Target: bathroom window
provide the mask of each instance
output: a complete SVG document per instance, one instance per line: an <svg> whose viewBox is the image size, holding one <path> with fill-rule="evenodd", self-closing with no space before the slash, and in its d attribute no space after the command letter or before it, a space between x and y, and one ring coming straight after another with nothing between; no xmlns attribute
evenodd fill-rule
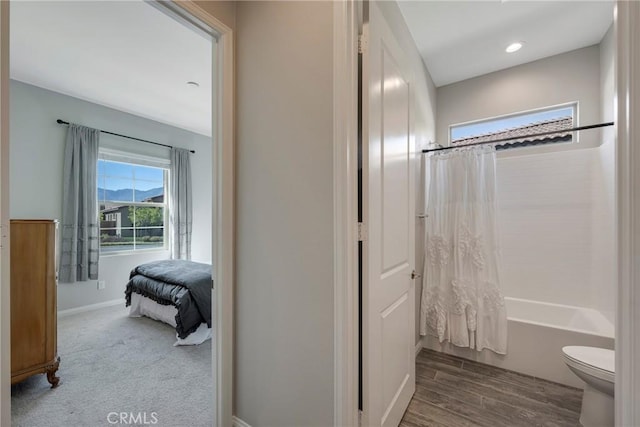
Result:
<svg viewBox="0 0 640 427"><path fill-rule="evenodd" d="M450 126L450 133L449 138L451 146L461 146L510 138L515 138L497 146L498 149L503 149L526 146L531 146L540 144L573 142L573 134L562 130L570 129L576 126L577 108L577 103L563 105L529 111L454 125ZM520 136L549 132L558 131L559 132L536 137L516 138Z"/></svg>

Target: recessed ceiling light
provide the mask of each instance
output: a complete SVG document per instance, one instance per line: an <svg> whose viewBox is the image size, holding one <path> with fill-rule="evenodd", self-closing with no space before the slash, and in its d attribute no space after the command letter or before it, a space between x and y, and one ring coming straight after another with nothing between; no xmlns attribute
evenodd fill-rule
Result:
<svg viewBox="0 0 640 427"><path fill-rule="evenodd" d="M194 88L198 88L200 86L199 83L193 81L189 81L186 83L189 87Z"/></svg>
<svg viewBox="0 0 640 427"><path fill-rule="evenodd" d="M523 47L523 42L516 42L511 44L504 50L508 53L512 53L515 52L519 50Z"/></svg>

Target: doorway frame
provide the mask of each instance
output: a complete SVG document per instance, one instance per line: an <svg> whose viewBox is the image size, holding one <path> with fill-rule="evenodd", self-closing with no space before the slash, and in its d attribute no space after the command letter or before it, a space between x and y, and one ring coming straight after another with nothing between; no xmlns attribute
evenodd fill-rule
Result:
<svg viewBox="0 0 640 427"><path fill-rule="evenodd" d="M212 28L216 34L217 40L212 51L213 104L212 113L213 133L212 137L213 177L212 222L213 262L216 267L213 273L215 301L213 322L216 336L216 347L212 353L213 378L215 390L212 403L215 416L214 425L231 427L233 404L233 300L235 240L234 210L235 204L234 179L234 33L232 29L191 0L173 0L170 2ZM10 323L9 202L9 69L9 40L10 36L9 1L2 1L0 5L0 427L11 426L10 376Z"/></svg>
<svg viewBox="0 0 640 427"><path fill-rule="evenodd" d="M616 130L617 134L616 147L616 177L618 253L617 309L615 351L615 426L640 425L640 406L636 405L640 398L640 364L636 363L640 355L640 342L637 338L640 331L640 232L640 173L637 172L640 168L640 3L618 0L615 5L614 20L616 47L615 53L616 73Z"/></svg>
<svg viewBox="0 0 640 427"><path fill-rule="evenodd" d="M191 0L170 0L175 4L213 29L217 37L212 54L213 94L212 122L213 164L212 249L214 270L213 274L215 301L213 324L216 336L216 347L212 353L213 376L215 389L213 406L215 426L231 426L233 422L233 328L235 244L235 208L234 107L234 33L232 29Z"/></svg>
<svg viewBox="0 0 640 427"><path fill-rule="evenodd" d="M10 2L0 2L0 426L5 427L11 426L10 389L11 385L10 348L10 299L9 218L9 141L9 84L10 80L9 69L9 21Z"/></svg>
<svg viewBox="0 0 640 427"><path fill-rule="evenodd" d="M358 187L358 72L359 26L362 0L333 1L334 55L333 86L334 112L333 162L334 226L334 412L334 427L355 427L359 425L358 399L358 371L359 367L358 330Z"/></svg>

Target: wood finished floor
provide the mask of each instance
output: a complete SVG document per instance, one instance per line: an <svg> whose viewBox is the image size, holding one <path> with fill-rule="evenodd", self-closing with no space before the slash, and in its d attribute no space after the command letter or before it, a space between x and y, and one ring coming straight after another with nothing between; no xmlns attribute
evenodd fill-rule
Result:
<svg viewBox="0 0 640 427"><path fill-rule="evenodd" d="M492 427L542 426L548 427L565 426L578 426L582 395L581 390L437 352L424 349L418 354L416 361L416 392L399 426L404 427L440 426L453 427L481 426Z"/></svg>

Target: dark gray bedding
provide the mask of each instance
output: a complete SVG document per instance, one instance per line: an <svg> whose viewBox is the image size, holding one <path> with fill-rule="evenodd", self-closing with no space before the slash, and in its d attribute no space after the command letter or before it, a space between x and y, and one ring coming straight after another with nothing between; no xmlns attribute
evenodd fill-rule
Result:
<svg viewBox="0 0 640 427"><path fill-rule="evenodd" d="M125 292L127 306L131 305L131 296L133 292L149 298L162 305L174 305L178 311L176 315L176 330L179 337L184 338L198 328L201 323L205 322L211 328L211 293L212 269L211 265L182 260L162 260L139 265L132 270Z"/></svg>

